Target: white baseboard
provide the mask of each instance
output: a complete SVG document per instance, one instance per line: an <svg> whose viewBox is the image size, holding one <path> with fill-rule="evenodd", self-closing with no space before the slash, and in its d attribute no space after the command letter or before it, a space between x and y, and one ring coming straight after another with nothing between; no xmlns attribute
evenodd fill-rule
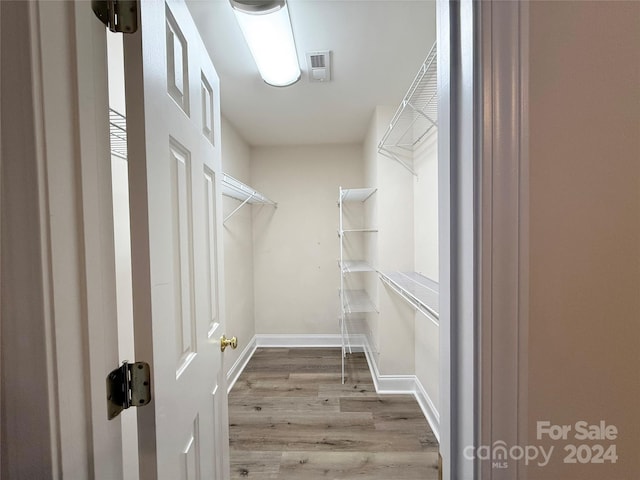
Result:
<svg viewBox="0 0 640 480"><path fill-rule="evenodd" d="M440 420L439 413L430 397L425 390L419 379L415 376L415 385L413 393L437 440L440 442Z"/></svg>
<svg viewBox="0 0 640 480"><path fill-rule="evenodd" d="M270 348L286 348L323 347L327 348L332 347L341 347L342 343L340 334L256 334L255 337L257 347Z"/></svg>
<svg viewBox="0 0 640 480"><path fill-rule="evenodd" d="M433 402L425 390L418 378L414 375L384 375L380 374L376 356L367 337L363 335L362 340L363 347L377 394L410 394L414 396L420 407L436 438L440 441L439 414Z"/></svg>
<svg viewBox="0 0 640 480"><path fill-rule="evenodd" d="M242 372L251 358L257 348L301 348L322 347L326 348L333 347L341 347L342 341L340 334L255 334L241 353L236 361L227 373L227 392L230 392ZM359 351L363 351L361 345Z"/></svg>
<svg viewBox="0 0 640 480"><path fill-rule="evenodd" d="M240 375L253 355L257 347L255 334L240 354L236 361L229 370L227 374L227 393L229 393L235 384Z"/></svg>
<svg viewBox="0 0 640 480"><path fill-rule="evenodd" d="M364 351L377 394L410 394L415 397L436 438L440 441L439 424L439 414L433 402L418 379L415 375L382 375L379 371L376 357L365 334L352 335L351 349L356 352ZM256 334L247 345L227 374L228 393L230 391L257 348L329 348L342 346L342 337L338 334Z"/></svg>
<svg viewBox="0 0 640 480"><path fill-rule="evenodd" d="M382 375L379 371L376 358L365 337L363 347L367 360L376 391L381 394L412 394L414 390L414 382L415 376L411 375Z"/></svg>

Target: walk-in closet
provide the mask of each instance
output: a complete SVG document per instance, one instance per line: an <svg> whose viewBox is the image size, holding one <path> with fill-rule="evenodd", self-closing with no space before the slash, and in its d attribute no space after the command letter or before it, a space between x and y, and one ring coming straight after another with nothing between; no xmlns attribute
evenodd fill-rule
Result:
<svg viewBox="0 0 640 480"><path fill-rule="evenodd" d="M274 87L260 79L229 2L193 1L185 3L219 77L219 84L201 74L203 131L220 156L221 171L206 177L209 218L221 226L221 236L210 230L211 247L206 260L211 269L208 287L219 306L211 331L219 324L230 341L221 358L227 397L231 478L315 478L336 467L335 478L437 478L439 426L439 313L437 57L434 1L330 2L291 0L287 2L301 70L300 79L288 86ZM135 358L129 214L126 87L122 37L109 33L110 121L121 357ZM196 90L187 88L191 45L179 25L181 21L167 6L167 47L172 53L173 98L189 116L187 105ZM137 480L136 418L123 414L125 480ZM178 202L175 211L178 244L185 213L196 207ZM188 248L174 261L184 280L192 254ZM197 435L191 432L184 451L188 458ZM194 333L183 325L177 334L184 339ZM180 298L191 294L183 284ZM181 194L179 166L176 191Z"/></svg>
<svg viewBox="0 0 640 480"><path fill-rule="evenodd" d="M640 2L381 0L0 0L0 475L2 479L133 480L331 480L638 479L640 332L640 102Z"/></svg>

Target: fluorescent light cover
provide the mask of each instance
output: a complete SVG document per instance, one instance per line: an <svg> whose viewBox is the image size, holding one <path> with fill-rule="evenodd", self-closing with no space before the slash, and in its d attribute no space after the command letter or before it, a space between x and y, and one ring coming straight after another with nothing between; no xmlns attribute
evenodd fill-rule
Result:
<svg viewBox="0 0 640 480"><path fill-rule="evenodd" d="M234 9L234 12L262 78L267 83L274 86L286 86L295 83L300 77L301 73L298 62L287 4L275 12L264 14L248 13Z"/></svg>

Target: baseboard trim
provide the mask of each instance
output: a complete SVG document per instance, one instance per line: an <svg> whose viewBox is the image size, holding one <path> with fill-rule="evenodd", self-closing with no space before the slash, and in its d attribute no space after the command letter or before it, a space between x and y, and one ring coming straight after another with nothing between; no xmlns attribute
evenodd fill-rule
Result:
<svg viewBox="0 0 640 480"><path fill-rule="evenodd" d="M254 335L240 354L236 361L229 370L227 374L227 393L229 393L235 384L240 375L253 355L257 347L256 336Z"/></svg>
<svg viewBox="0 0 640 480"><path fill-rule="evenodd" d="M255 337L257 347L268 348L305 348L314 347L318 348L341 347L342 343L340 334L256 334Z"/></svg>
<svg viewBox="0 0 640 480"><path fill-rule="evenodd" d="M415 385L413 394L417 401L438 442L440 442L440 418L439 413L430 397L417 377L415 377Z"/></svg>
<svg viewBox="0 0 640 480"><path fill-rule="evenodd" d="M363 336L363 348L374 384L377 393L384 394L411 394L414 390L414 376L410 375L384 375L380 374L375 356L366 337Z"/></svg>
<svg viewBox="0 0 640 480"><path fill-rule="evenodd" d="M368 338L364 334L362 337L362 344L367 360L376 391L378 394L409 394L413 395L418 403L438 442L440 441L440 431L439 414L433 402L419 380L416 375L384 375L380 374L376 358Z"/></svg>

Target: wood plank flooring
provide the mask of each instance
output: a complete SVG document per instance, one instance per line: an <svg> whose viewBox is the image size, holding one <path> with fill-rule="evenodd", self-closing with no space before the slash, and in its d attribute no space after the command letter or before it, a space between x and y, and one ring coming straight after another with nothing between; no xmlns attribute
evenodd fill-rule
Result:
<svg viewBox="0 0 640 480"><path fill-rule="evenodd" d="M231 462L231 479L287 480L344 479L381 480L437 480L437 442L412 395L377 395L375 391L364 354L356 353L348 356L346 384L342 385L340 375L341 365L340 348L269 348L256 351L230 393L229 404Z"/></svg>

